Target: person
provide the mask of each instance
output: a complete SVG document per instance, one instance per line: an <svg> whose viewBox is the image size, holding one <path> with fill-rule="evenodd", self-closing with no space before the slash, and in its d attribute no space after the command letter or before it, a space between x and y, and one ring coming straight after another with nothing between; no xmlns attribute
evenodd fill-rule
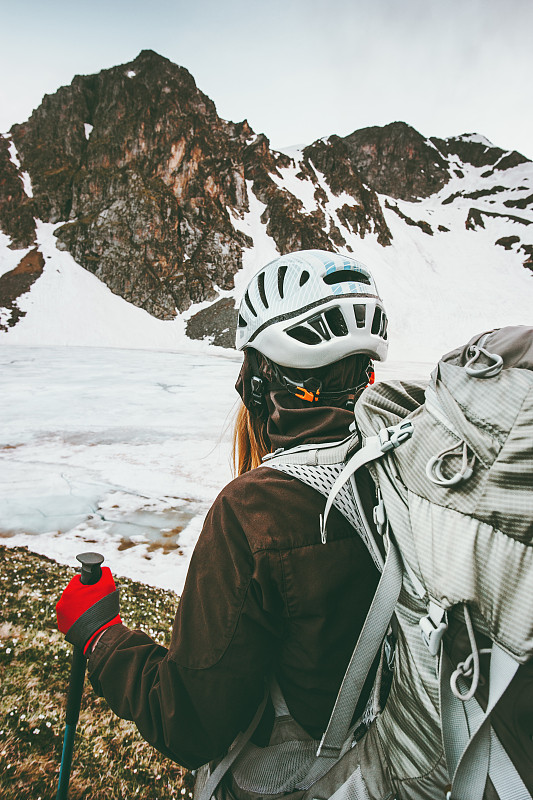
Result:
<svg viewBox="0 0 533 800"><path fill-rule="evenodd" d="M265 686L273 677L293 718L306 735L319 740L325 729L341 682L379 580L379 573L365 546L344 517L335 507L329 517L327 547L321 542L320 517L326 500L315 489L261 461L269 453L303 444L340 441L349 436L355 399L371 379L372 361L385 359L387 351L387 318L373 278L368 268L355 259L324 251L310 250L287 254L269 263L252 278L240 304L236 342L245 355L236 388L242 400L235 427L234 449L237 477L221 491L208 513L189 566L168 650L140 630L130 630L121 621L116 602L105 613L98 610L116 592L112 576L106 567L99 583L86 587L75 577L64 591L57 608L59 629L87 653L90 682L118 716L134 721L144 740L188 770L223 758L237 735L249 726L265 695ZM268 744L275 715L270 697L252 739L260 748ZM360 497L370 513L375 499L369 475L361 470L357 478ZM370 675L356 714L362 713L373 681ZM76 638L73 626L83 633Z"/></svg>

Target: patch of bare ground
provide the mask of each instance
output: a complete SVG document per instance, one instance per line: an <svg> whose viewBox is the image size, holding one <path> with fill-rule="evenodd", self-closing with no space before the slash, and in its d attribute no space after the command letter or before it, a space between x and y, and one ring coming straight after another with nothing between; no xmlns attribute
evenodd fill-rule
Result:
<svg viewBox="0 0 533 800"><path fill-rule="evenodd" d="M64 709L70 669L71 648L55 628L55 604L74 571L22 548L0 547L2 590L2 623L0 627L0 760L0 795L3 800L19 800L26 797L49 799L56 795L64 729ZM164 800L191 797L193 777L172 761L164 757L142 740L133 723L118 719L101 698L96 697L87 682L76 737L68 800L123 800L134 797L143 800ZM178 600L175 594L120 578L121 616L129 627L144 627L160 644L167 644Z"/></svg>
<svg viewBox="0 0 533 800"><path fill-rule="evenodd" d="M35 248L25 255L17 266L12 270L0 276L0 308L6 309L9 313L9 318L5 322L0 321L0 330L7 331L8 327L13 327L25 313L19 309L17 302L18 298L30 290L33 284L42 273L44 268L44 256Z"/></svg>

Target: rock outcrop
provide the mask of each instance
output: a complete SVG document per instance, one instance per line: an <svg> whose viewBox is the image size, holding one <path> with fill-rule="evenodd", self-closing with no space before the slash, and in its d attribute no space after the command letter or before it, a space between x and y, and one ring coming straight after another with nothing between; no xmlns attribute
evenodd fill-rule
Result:
<svg viewBox="0 0 533 800"><path fill-rule="evenodd" d="M505 170L529 161L517 151L505 151L491 144L475 134L462 134L461 136L448 138L444 140L432 136L430 140L444 156L458 156L461 161L477 167L492 167L498 170ZM483 177L488 177L493 171L489 170Z"/></svg>
<svg viewBox="0 0 533 800"><path fill-rule="evenodd" d="M341 138L332 135L327 141L319 140L303 150L306 170L315 184L318 184L312 166L316 167L325 177L328 185L334 195L348 194L354 200L342 205L336 212L341 223L354 233L362 238L368 233L376 233L378 242L384 246L390 245L392 236L384 218L380 204L375 191L363 182L364 176L355 164L349 145ZM336 246L343 245L342 234L337 230ZM316 195L320 201L321 188L317 186Z"/></svg>
<svg viewBox="0 0 533 800"><path fill-rule="evenodd" d="M211 344L227 348L235 347L235 336L238 314L233 298L222 298L193 315L187 324L186 329L187 336L192 339L200 340L208 338Z"/></svg>
<svg viewBox="0 0 533 800"><path fill-rule="evenodd" d="M0 229L11 238L11 249L22 249L31 246L35 239L35 230L33 200L26 194L19 169L12 159L9 150L9 139L0 136Z"/></svg>

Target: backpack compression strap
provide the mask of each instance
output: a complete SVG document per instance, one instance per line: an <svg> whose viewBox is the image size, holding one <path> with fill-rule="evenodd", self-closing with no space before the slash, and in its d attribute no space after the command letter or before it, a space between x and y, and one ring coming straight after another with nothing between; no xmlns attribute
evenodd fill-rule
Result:
<svg viewBox="0 0 533 800"><path fill-rule="evenodd" d="M488 775L492 781L499 796L505 800L530 800L530 795L510 759L490 725L490 716L496 704L509 685L520 665L493 641L490 668L489 697L485 712L473 697L463 703L452 691L450 684L453 669L450 660L442 648L440 663L440 689L442 730L448 768L452 784L447 797L451 800L482 800Z"/></svg>

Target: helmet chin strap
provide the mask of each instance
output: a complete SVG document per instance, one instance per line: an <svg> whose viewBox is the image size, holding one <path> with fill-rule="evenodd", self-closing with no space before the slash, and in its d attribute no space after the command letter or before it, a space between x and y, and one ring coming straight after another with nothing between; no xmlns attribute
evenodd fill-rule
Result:
<svg viewBox="0 0 533 800"><path fill-rule="evenodd" d="M348 398L343 407L349 410L353 409L358 392L373 381L373 367L372 362L369 358L369 363L365 371L364 376L360 383L355 386L336 391L322 391L322 381L312 376L302 381L294 381L286 376L278 365L269 360L269 365L277 383L286 389L292 395L310 404L315 404L319 402L335 401L348 394ZM261 376L256 352L251 347L248 351L248 355L252 369L251 386L251 393L253 410L259 417L268 414L265 399L265 395L269 385L265 378Z"/></svg>

